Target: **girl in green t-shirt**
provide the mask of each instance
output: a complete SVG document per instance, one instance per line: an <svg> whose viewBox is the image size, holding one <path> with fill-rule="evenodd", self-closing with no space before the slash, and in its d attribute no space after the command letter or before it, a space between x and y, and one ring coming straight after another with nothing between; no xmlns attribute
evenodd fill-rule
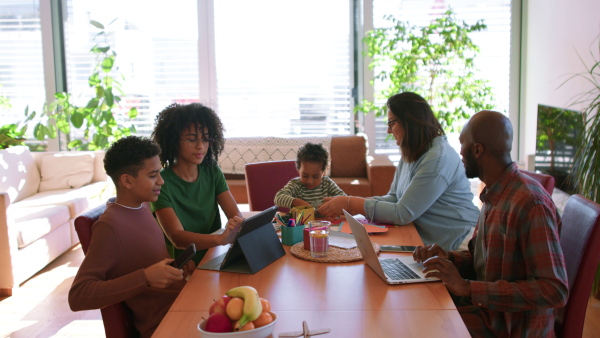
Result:
<svg viewBox="0 0 600 338"><path fill-rule="evenodd" d="M217 114L210 108L198 103L193 103L185 105L172 104L158 114L152 136L161 147L160 160L164 168L161 173L165 182L157 201L152 203L153 210L168 240L167 244L172 255L176 256L190 244L194 243L199 251L194 259L197 265L208 248L231 243L242 221L242 216L233 197L230 192L223 174L217 163L218 157L224 146L223 126ZM211 234L222 227L218 207L220 205L228 220L225 230L220 234Z"/></svg>

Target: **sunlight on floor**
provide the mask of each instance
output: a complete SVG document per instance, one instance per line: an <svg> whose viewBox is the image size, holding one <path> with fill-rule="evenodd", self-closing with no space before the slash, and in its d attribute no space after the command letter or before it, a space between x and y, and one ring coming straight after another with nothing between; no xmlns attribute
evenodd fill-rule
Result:
<svg viewBox="0 0 600 338"><path fill-rule="evenodd" d="M61 328L51 337L105 337L103 324L102 320L76 320Z"/></svg>
<svg viewBox="0 0 600 338"><path fill-rule="evenodd" d="M16 337L14 333L33 325L37 323L37 321L23 321L25 320L17 321L13 321L9 318L5 318L1 313L0 315L3 319L0 322L0 337Z"/></svg>
<svg viewBox="0 0 600 338"><path fill-rule="evenodd" d="M104 337L104 329L99 310L74 312L69 309L67 298L68 291L76 274L83 257L80 246L76 246L66 254L59 257L46 268L27 281L18 288L13 289L13 295L0 301L0 337L9 337L13 338L26 337Z"/></svg>

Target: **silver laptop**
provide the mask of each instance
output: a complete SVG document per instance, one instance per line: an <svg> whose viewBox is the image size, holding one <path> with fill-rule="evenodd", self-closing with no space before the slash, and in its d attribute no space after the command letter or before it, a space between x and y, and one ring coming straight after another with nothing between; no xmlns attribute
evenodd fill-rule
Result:
<svg viewBox="0 0 600 338"><path fill-rule="evenodd" d="M367 232L362 224L345 210L343 210L347 221L363 258L368 266L388 284L397 284L414 283L436 281L440 280L437 278L426 278L422 272L423 265L414 261L412 256L403 255L396 258L391 258L379 259L374 249Z"/></svg>

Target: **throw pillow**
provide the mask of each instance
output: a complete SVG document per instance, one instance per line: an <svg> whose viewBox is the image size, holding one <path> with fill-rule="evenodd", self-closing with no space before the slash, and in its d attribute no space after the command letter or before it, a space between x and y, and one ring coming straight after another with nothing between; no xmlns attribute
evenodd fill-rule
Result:
<svg viewBox="0 0 600 338"><path fill-rule="evenodd" d="M0 150L0 191L5 192L9 195L12 204L37 193L40 181L39 172L34 159L27 146L15 146Z"/></svg>
<svg viewBox="0 0 600 338"><path fill-rule="evenodd" d="M93 158L92 154L53 154L42 157L41 170L41 180L39 188L40 192L52 190L79 188L91 182L93 175Z"/></svg>

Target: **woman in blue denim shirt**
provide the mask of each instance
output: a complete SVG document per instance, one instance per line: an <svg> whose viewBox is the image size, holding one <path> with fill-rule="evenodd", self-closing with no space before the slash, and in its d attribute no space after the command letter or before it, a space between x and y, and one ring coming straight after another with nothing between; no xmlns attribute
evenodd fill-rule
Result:
<svg viewBox="0 0 600 338"><path fill-rule="evenodd" d="M401 225L413 222L425 245L437 243L447 250L465 249L479 215L479 210L473 203L473 197L463 164L459 155L449 144L442 128L425 99L415 93L406 92L390 97L387 102L388 114L388 133L393 134L402 156L388 195L367 198L346 196L328 198L318 211L327 217L335 217L340 215L344 209L353 214L362 214L373 221Z"/></svg>

